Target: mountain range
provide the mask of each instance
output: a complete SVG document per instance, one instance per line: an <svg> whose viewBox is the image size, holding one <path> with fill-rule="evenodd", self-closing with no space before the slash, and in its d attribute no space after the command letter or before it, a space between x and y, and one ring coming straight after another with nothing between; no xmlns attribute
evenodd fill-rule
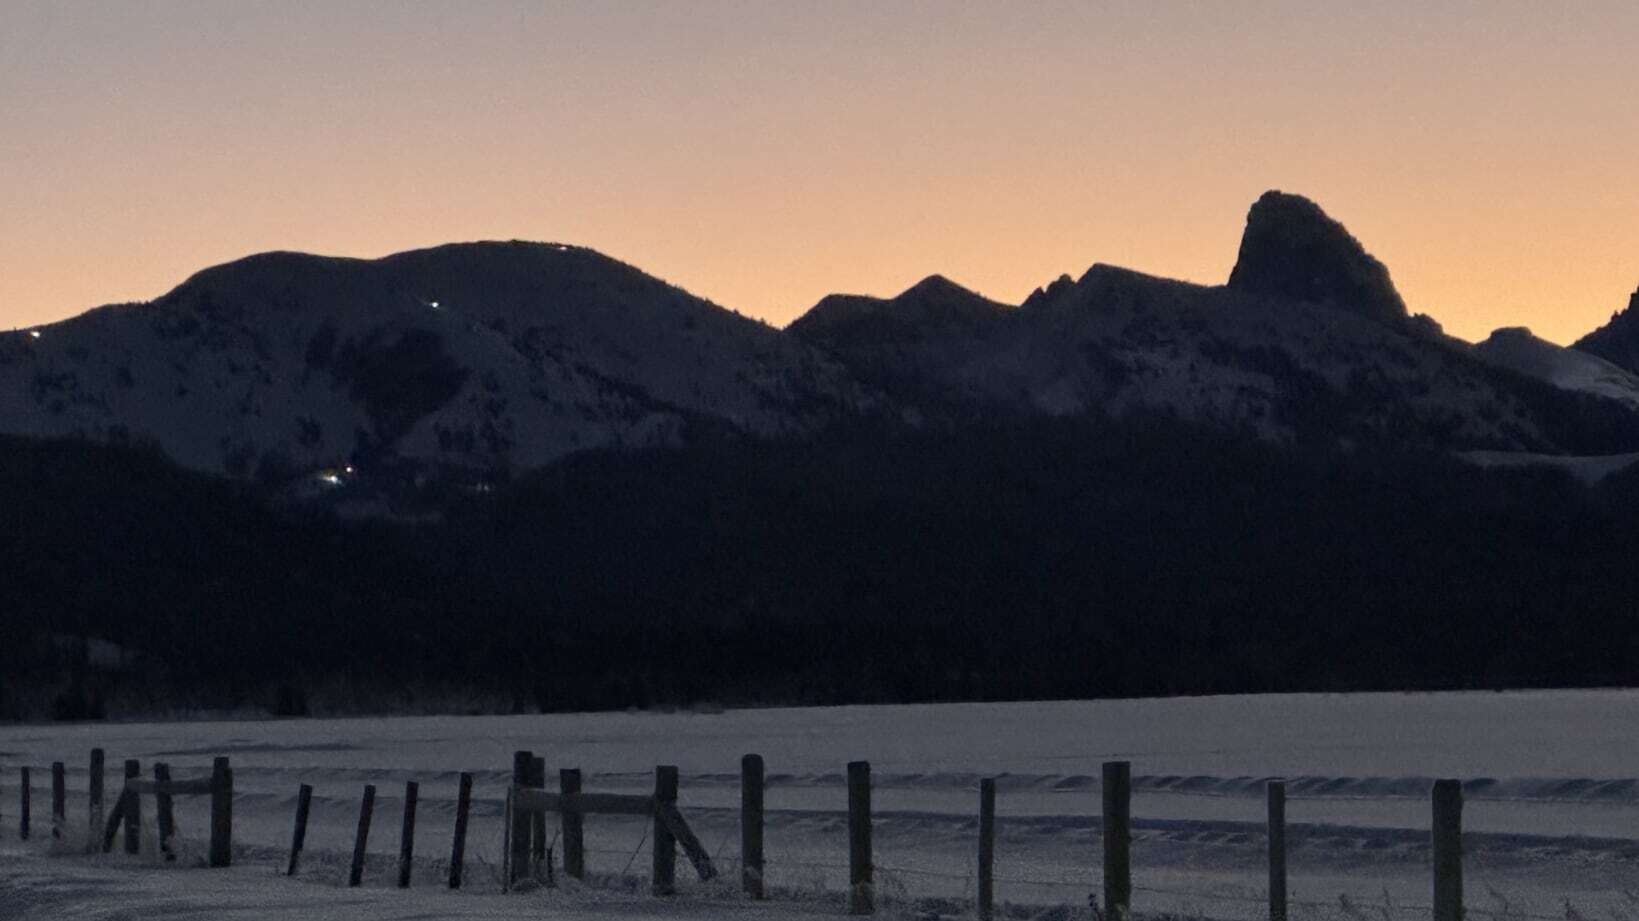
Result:
<svg viewBox="0 0 1639 921"><path fill-rule="evenodd" d="M618 708L699 702L814 703L1443 687L1639 684L1639 568L1639 300L1570 349L1509 328L1467 344L1407 307L1384 264L1310 200L1272 191L1252 205L1234 268L1224 285L1189 284L1103 264L1047 283L1012 306L935 275L890 298L832 294L783 330L743 317L591 250L560 243L463 243L365 261L273 252L204 270L153 302L103 307L68 321L0 336L0 719L269 708L278 713Z"/></svg>
<svg viewBox="0 0 1639 921"><path fill-rule="evenodd" d="M592 250L569 245L515 242L453 244L368 261L271 252L204 270L153 302L105 306L61 323L0 335L0 433L151 445L185 468L277 485L344 475L447 476L476 483L541 468L576 452L609 447L677 446L706 431L756 438L798 438L857 421L925 429L1005 416L1163 415L1278 443L1393 444L1444 451L1560 456L1639 452L1639 299L1569 350L1511 328L1473 345L1445 335L1431 318L1410 313L1385 268L1345 228L1304 197L1271 191L1251 207L1234 269L1223 286L1202 286L1100 264L1037 289L1016 306L992 301L936 275L891 298L829 295L782 331L739 315Z"/></svg>

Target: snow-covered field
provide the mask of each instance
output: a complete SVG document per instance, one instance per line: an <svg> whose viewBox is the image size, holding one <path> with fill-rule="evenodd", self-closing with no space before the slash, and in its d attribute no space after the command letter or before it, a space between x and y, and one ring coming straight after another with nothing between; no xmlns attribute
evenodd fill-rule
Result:
<svg viewBox="0 0 1639 921"><path fill-rule="evenodd" d="M865 758L874 766L878 884L889 914L970 913L978 777L999 776L997 894L1023 916L1071 917L1099 887L1099 764L1116 758L1133 762L1135 908L1234 919L1260 917L1264 891L1263 780L1288 777L1293 915L1357 920L1425 916L1429 899L1427 785L1436 776L1467 780L1465 885L1471 915L1522 919L1639 919L1639 691L1263 696L1127 701L744 710L727 712L22 726L0 728L0 917L426 918L441 917L816 917L840 915L846 872L844 765ZM681 767L683 812L731 880L737 878L738 764L742 753L759 752L768 762L768 874L778 900L762 907L742 901L728 884L694 884L680 861L683 892L675 902L652 901L641 888L649 863L644 821L592 816L587 826L588 865L601 882L595 890L499 894L502 799L514 749L544 754L549 768L581 767L587 791L648 792L656 763ZM190 869L205 844L204 798L178 801L184 867L160 868L147 857L50 855L48 763L68 762L70 852L83 840L87 752L106 748L111 791L124 758L167 761L179 778L205 773L214 754L233 758L236 867L226 872ZM450 894L442 885L459 771L476 773L466 890ZM421 783L415 889L392 890L403 782ZM365 890L343 887L363 784L379 787ZM278 876L289 841L297 785L316 787L303 871L296 881ZM17 778L18 765L34 767L34 841L17 841Z"/></svg>

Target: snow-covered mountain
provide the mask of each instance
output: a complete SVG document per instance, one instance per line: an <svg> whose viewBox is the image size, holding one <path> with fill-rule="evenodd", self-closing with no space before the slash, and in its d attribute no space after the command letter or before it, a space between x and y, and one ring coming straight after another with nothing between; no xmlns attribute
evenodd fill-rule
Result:
<svg viewBox="0 0 1639 921"><path fill-rule="evenodd" d="M1486 361L1550 383L1559 388L1593 394L1618 401L1639 411L1639 377L1594 354L1560 346L1534 336L1529 329L1521 327L1497 329L1485 340L1474 346L1474 352Z"/></svg>
<svg viewBox="0 0 1639 921"><path fill-rule="evenodd" d="M1476 359L1465 344L1443 335L1431 319L1409 314L1383 266L1313 202L1272 191L1254 203L1229 284L1215 288L1158 278L1111 266L1095 265L1076 282L1063 277L1014 308L1001 307L943 281L923 283L892 300L827 299L790 327L790 332L838 356L861 376L900 394L963 400L971 412L1022 411L1059 415L1147 410L1248 430L1271 438L1384 439L1453 448L1580 453L1611 448L1584 436L1607 429L1613 413L1639 441L1639 418L1618 406L1592 405ZM937 291L942 311L929 309L929 291ZM1599 396L1616 397L1623 387L1613 384Z"/></svg>
<svg viewBox="0 0 1639 921"><path fill-rule="evenodd" d="M186 467L235 475L277 478L332 465L404 462L478 469L538 467L579 448L673 443L690 424L718 425L755 434L801 433L862 408L866 397L843 368L802 343L586 248L515 242L451 245L369 261L272 252L205 270L152 303L103 307L66 322L0 337L0 432L150 441Z"/></svg>
<svg viewBox="0 0 1639 921"><path fill-rule="evenodd" d="M1016 308L987 299L937 275L892 298L830 295L783 331L740 316L589 249L523 242L456 244L365 261L273 252L204 270L152 303L107 306L50 327L0 334L0 433L150 443L189 468L281 483L344 466L467 476L540 467L580 450L611 446L674 445L703 430L773 437L803 435L864 414L920 426L1007 415L1162 413L1277 440L1345 444L1375 441L1450 449L1603 455L1639 450L1639 379L1616 365L1505 330L1477 347L1444 336L1432 319L1410 315L1385 268L1343 227L1306 198L1270 191L1252 205L1234 269L1224 286L1191 285L1102 264L1038 289ZM1591 339L1599 346L1638 322L1633 308Z"/></svg>

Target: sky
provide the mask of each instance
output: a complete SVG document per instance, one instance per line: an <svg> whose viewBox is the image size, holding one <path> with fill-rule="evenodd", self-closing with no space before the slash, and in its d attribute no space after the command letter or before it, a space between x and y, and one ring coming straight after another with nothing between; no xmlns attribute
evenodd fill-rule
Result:
<svg viewBox="0 0 1639 921"><path fill-rule="evenodd" d="M48 323L104 303L152 299L206 266L273 248L368 257L450 241L521 238L589 245L727 307L783 325L832 291L889 295L937 272L1006 303L1098 261L1209 284L1227 279L1248 207L1266 188L1311 196L1386 263L1408 304L1466 339L1518 324L1565 344L1608 320L1639 283L1639 3L1619 2L1176 2L794 2L325 2L0 0L0 329Z"/></svg>

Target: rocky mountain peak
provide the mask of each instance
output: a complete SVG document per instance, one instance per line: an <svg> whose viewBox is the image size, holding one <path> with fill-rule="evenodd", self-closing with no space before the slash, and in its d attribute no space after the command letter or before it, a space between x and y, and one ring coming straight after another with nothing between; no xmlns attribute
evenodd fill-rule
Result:
<svg viewBox="0 0 1639 921"><path fill-rule="evenodd" d="M1631 372L1639 373L1639 289L1631 297L1626 309L1615 313L1606 325L1589 334L1574 344L1572 348L1600 357Z"/></svg>
<svg viewBox="0 0 1639 921"><path fill-rule="evenodd" d="M1067 274L1061 274L1057 279L1045 287L1038 287L1021 303L1021 308L1031 308L1054 300L1075 287L1075 281Z"/></svg>
<svg viewBox="0 0 1639 921"><path fill-rule="evenodd" d="M1387 268L1364 249L1342 224L1329 217L1316 203L1300 196L1270 190L1259 198L1249 213L1237 260L1228 282L1229 287L1250 293L1337 306L1384 323L1400 323L1407 319L1407 308L1391 282Z"/></svg>

